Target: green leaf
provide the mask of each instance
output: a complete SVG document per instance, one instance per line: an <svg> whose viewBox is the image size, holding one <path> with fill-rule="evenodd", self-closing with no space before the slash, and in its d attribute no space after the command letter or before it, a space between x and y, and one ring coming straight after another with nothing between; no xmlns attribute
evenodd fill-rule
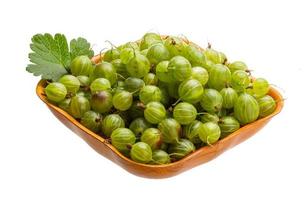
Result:
<svg viewBox="0 0 305 200"><path fill-rule="evenodd" d="M26 69L28 72L32 73L36 76L40 75L44 79L51 79L55 81L63 75L67 73L66 67L68 67L71 61L70 56L68 45L66 38L63 34L56 34L53 39L53 36L47 33L43 35L41 34L34 35L32 38L32 42L30 46L33 52L29 54L30 62L33 64L29 64Z"/></svg>
<svg viewBox="0 0 305 200"><path fill-rule="evenodd" d="M93 57L94 53L95 52L91 49L90 44L86 39L79 37L79 38L71 40L70 43L70 56L72 61L75 57L82 55L87 55L89 58Z"/></svg>

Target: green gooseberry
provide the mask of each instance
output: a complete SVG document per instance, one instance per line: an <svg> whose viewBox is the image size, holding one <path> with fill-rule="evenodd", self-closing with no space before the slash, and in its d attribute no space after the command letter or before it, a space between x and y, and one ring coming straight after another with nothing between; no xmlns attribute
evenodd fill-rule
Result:
<svg viewBox="0 0 305 200"><path fill-rule="evenodd" d="M116 71L118 80L123 80L129 76L128 71L127 73L126 65L120 60L122 59L114 59L116 60L112 60L111 63L115 69Z"/></svg>
<svg viewBox="0 0 305 200"><path fill-rule="evenodd" d="M203 66L205 62L205 56L204 54L199 48L192 44L187 44L184 49L183 54L190 62L192 65L193 66Z"/></svg>
<svg viewBox="0 0 305 200"><path fill-rule="evenodd" d="M221 138L223 138L227 136L233 132L239 129L240 128L240 124L239 123L233 116L225 116L221 118L220 119L218 123L219 126L221 130Z"/></svg>
<svg viewBox="0 0 305 200"><path fill-rule="evenodd" d="M169 154L166 151L162 150L156 150L152 152L152 164L156 164L160 165L165 164L169 164L171 161Z"/></svg>
<svg viewBox="0 0 305 200"><path fill-rule="evenodd" d="M138 78L132 77L128 77L125 81L125 89L130 92L133 93L134 96L138 96L139 92L142 87L144 87L145 84L143 80Z"/></svg>
<svg viewBox="0 0 305 200"><path fill-rule="evenodd" d="M59 107L67 112L69 112L70 106L71 98L67 98L58 103L58 107Z"/></svg>
<svg viewBox="0 0 305 200"><path fill-rule="evenodd" d="M92 94L102 91L108 90L111 89L111 83L107 80L109 79L103 78L98 78L94 80L90 85L90 89Z"/></svg>
<svg viewBox="0 0 305 200"><path fill-rule="evenodd" d="M227 66L221 64L217 64L212 68L210 69L209 74L208 86L213 89L220 90L224 88L230 84L231 80L231 73Z"/></svg>
<svg viewBox="0 0 305 200"><path fill-rule="evenodd" d="M137 137L142 134L143 134L143 132L147 129L152 127L152 123L151 125L146 119L140 117L135 119L130 123L129 128Z"/></svg>
<svg viewBox="0 0 305 200"><path fill-rule="evenodd" d="M88 56L83 55L75 57L71 62L70 67L70 68L72 75L76 76L83 75L87 76L91 75L92 72L94 68L92 64L92 62Z"/></svg>
<svg viewBox="0 0 305 200"><path fill-rule="evenodd" d="M113 105L117 110L124 111L128 110L131 106L133 101L133 97L132 93L131 93L127 91L120 91L116 93L115 93L112 100L113 104Z"/></svg>
<svg viewBox="0 0 305 200"><path fill-rule="evenodd" d="M91 92L87 91L86 91L81 90L76 93L77 96L81 96L85 97L89 100L90 100L92 96Z"/></svg>
<svg viewBox="0 0 305 200"><path fill-rule="evenodd" d="M146 85L141 89L139 94L139 98L142 103L146 104L153 101L160 101L161 99L161 91L157 86L151 85Z"/></svg>
<svg viewBox="0 0 305 200"><path fill-rule="evenodd" d="M169 105L170 101L170 99L167 89L163 87L162 87L160 88L159 88L161 92L161 97L160 102L166 107Z"/></svg>
<svg viewBox="0 0 305 200"><path fill-rule="evenodd" d="M191 104L186 102L183 102L179 103L174 107L173 114L174 119L178 121L180 124L185 125L186 125L192 122L196 119L197 115L197 111L195 107Z"/></svg>
<svg viewBox="0 0 305 200"><path fill-rule="evenodd" d="M226 61L226 57L224 53L220 52L217 51L211 48L208 48L203 52L207 60L209 60L216 64L222 64Z"/></svg>
<svg viewBox="0 0 305 200"><path fill-rule="evenodd" d="M176 82L174 83L169 83L167 86L167 90L170 97L177 99L179 99L179 94L178 90L180 85L180 82Z"/></svg>
<svg viewBox="0 0 305 200"><path fill-rule="evenodd" d="M170 145L168 151L171 157L177 160L181 159L186 156L190 154L196 150L196 148L194 144L190 141L186 139L180 139L178 142Z"/></svg>
<svg viewBox="0 0 305 200"><path fill-rule="evenodd" d="M198 80L203 86L208 82L209 76L208 72L205 68L198 66L196 66L192 68L192 73L191 78L194 79Z"/></svg>
<svg viewBox="0 0 305 200"><path fill-rule="evenodd" d="M222 96L223 100L222 107L228 109L229 109L233 108L236 100L237 100L238 96L237 92L232 88L228 87L229 88L223 88L220 92L220 93Z"/></svg>
<svg viewBox="0 0 305 200"><path fill-rule="evenodd" d="M232 74L231 81L231 85L234 90L239 93L241 92L245 92L246 88L249 86L250 82L251 81L249 76L248 73L242 70L237 70Z"/></svg>
<svg viewBox="0 0 305 200"><path fill-rule="evenodd" d="M218 141L221 135L221 131L219 126L218 125L218 124L211 122L205 122L201 127L201 131L199 131L199 137L202 141L203 142L209 145L211 145Z"/></svg>
<svg viewBox="0 0 305 200"><path fill-rule="evenodd" d="M123 128L125 127L125 123L121 116L117 114L109 114L103 119L100 125L100 127L102 131L102 133L108 137L110 137L113 131L117 129L118 128Z"/></svg>
<svg viewBox="0 0 305 200"><path fill-rule="evenodd" d="M132 146L130 153L131 159L137 162L142 163L148 163L152 161L152 151L149 145L143 142L138 142L133 145Z"/></svg>
<svg viewBox="0 0 305 200"><path fill-rule="evenodd" d="M138 105L141 105L141 102L137 100L135 102L134 100L131 106L128 110L129 111L127 111L131 118L133 119L141 117L144 117L144 111L142 107Z"/></svg>
<svg viewBox="0 0 305 200"><path fill-rule="evenodd" d="M201 100L200 103L201 107L208 112L213 113L215 113L221 110L222 106L223 99L221 95L217 90L213 89L205 89Z"/></svg>
<svg viewBox="0 0 305 200"><path fill-rule="evenodd" d="M118 47L117 49L121 51L127 48L129 48L139 51L140 50L139 46L137 42L128 42Z"/></svg>
<svg viewBox="0 0 305 200"><path fill-rule="evenodd" d="M231 73L233 73L238 70L246 71L248 67L247 66L244 62L240 61L236 61L234 62L229 64L228 67L230 69Z"/></svg>
<svg viewBox="0 0 305 200"><path fill-rule="evenodd" d="M128 47L126 48L122 48L124 49L120 50L121 54L120 52L120 59L122 63L126 65L126 63L127 65L130 61L135 55L136 50L134 48ZM127 69L126 70L127 72Z"/></svg>
<svg viewBox="0 0 305 200"><path fill-rule="evenodd" d="M132 57L128 63L127 62L126 68L130 76L138 78L141 78L148 74L150 70L150 63L148 59L144 56L138 53L133 53L135 54L133 58Z"/></svg>
<svg viewBox="0 0 305 200"><path fill-rule="evenodd" d="M170 61L163 61L159 63L156 67L156 75L158 78L160 80L164 82L169 83L175 82L175 79L171 76L170 76L168 68L169 62Z"/></svg>
<svg viewBox="0 0 305 200"><path fill-rule="evenodd" d="M259 117L265 117L269 115L274 112L274 111L276 107L276 103L274 99L270 96L268 95L266 95L258 99L257 100L259 107Z"/></svg>
<svg viewBox="0 0 305 200"><path fill-rule="evenodd" d="M99 130L100 124L102 117L99 113L95 112L90 110L90 111L85 112L81 119L81 124L82 124L89 129L94 132L98 132Z"/></svg>
<svg viewBox="0 0 305 200"><path fill-rule="evenodd" d="M77 96L72 97L70 104L70 108L69 110L71 115L75 118L81 118L84 114L85 113L90 110L90 103L87 98L84 98L86 97L75 95Z"/></svg>
<svg viewBox="0 0 305 200"><path fill-rule="evenodd" d="M168 38L167 36L164 42L165 47L167 48L171 56L172 57L180 55L183 55L185 47L187 44L181 38L173 36L169 36Z"/></svg>
<svg viewBox="0 0 305 200"><path fill-rule="evenodd" d="M183 81L187 79L191 76L192 72L192 68L191 64L187 59L182 56L175 56L169 61L168 68L167 67L169 75L177 81Z"/></svg>
<svg viewBox="0 0 305 200"><path fill-rule="evenodd" d="M57 103L65 99L65 98L67 94L67 90L65 86L61 83L55 82L48 84L44 91L45 91L46 95L49 100Z"/></svg>
<svg viewBox="0 0 305 200"><path fill-rule="evenodd" d="M136 140L135 134L129 129L127 128L118 128L114 130L111 135L111 144L117 149L121 152L125 153L130 151L130 146L134 144Z"/></svg>
<svg viewBox="0 0 305 200"><path fill-rule="evenodd" d="M201 122L205 123L206 122L211 122L218 123L219 119L218 115L215 113L209 113L205 112L207 113L202 113L200 116Z"/></svg>
<svg viewBox="0 0 305 200"><path fill-rule="evenodd" d="M234 106L234 117L239 121L241 125L244 125L250 123L254 121L258 118L259 114L259 107L258 103L255 98L250 95L246 93L242 93L237 99Z"/></svg>
<svg viewBox="0 0 305 200"><path fill-rule="evenodd" d="M252 86L253 92L255 97L258 98L265 96L269 91L270 86L269 85L268 81L266 79L262 78L258 78L253 81Z"/></svg>
<svg viewBox="0 0 305 200"><path fill-rule="evenodd" d="M183 132L184 136L192 142L192 143L197 144L201 143L202 142L200 138L199 137L199 132L202 131L202 127L203 123L197 120L194 121L184 127L183 128Z"/></svg>
<svg viewBox="0 0 305 200"><path fill-rule="evenodd" d="M152 45L148 50L147 55L146 55L151 64L156 66L159 62L164 61L170 59L170 54L166 47L161 43L159 43Z"/></svg>
<svg viewBox="0 0 305 200"><path fill-rule="evenodd" d="M203 86L198 80L194 79L189 79L184 81L179 85L178 92L180 99L186 102L192 103L196 103L200 101L202 97L204 90Z"/></svg>
<svg viewBox="0 0 305 200"><path fill-rule="evenodd" d="M90 85L90 78L88 76L80 75L81 76L77 76L78 81L79 80L81 88L82 87L86 87Z"/></svg>
<svg viewBox="0 0 305 200"><path fill-rule="evenodd" d="M143 50L147 49L153 45L159 43L163 42L162 41L161 36L159 34L153 33L146 33L143 37L140 43L140 49Z"/></svg>
<svg viewBox="0 0 305 200"><path fill-rule="evenodd" d="M116 59L119 59L120 57L120 52L119 50L115 48L112 48L108 50L104 53L103 57L103 61L110 62Z"/></svg>
<svg viewBox="0 0 305 200"><path fill-rule="evenodd" d="M93 80L97 78L103 78L107 79L110 83L112 85L116 83L117 79L117 75L116 70L112 64L104 61L96 65L92 75L91 80Z"/></svg>
<svg viewBox="0 0 305 200"><path fill-rule="evenodd" d="M141 50L140 52L143 56L147 56L148 49L143 49L145 50Z"/></svg>
<svg viewBox="0 0 305 200"><path fill-rule="evenodd" d="M168 144L164 142L162 142L160 146L160 149L164 151L167 151L168 147ZM162 137L161 138L162 140Z"/></svg>
<svg viewBox="0 0 305 200"><path fill-rule="evenodd" d="M59 82L63 84L63 86L64 84L67 90L67 92L74 94L78 91L80 87L80 83L78 79L78 78L74 77L76 76L70 75L66 75L62 76L59 80Z"/></svg>
<svg viewBox="0 0 305 200"><path fill-rule="evenodd" d="M166 118L166 111L165 107L159 102L153 101L149 103L145 106L144 115L144 116L147 121L152 124L157 124L161 122L162 120Z"/></svg>
<svg viewBox="0 0 305 200"><path fill-rule="evenodd" d="M143 82L144 80L145 85L157 85L158 83L158 77L153 73L149 73L143 77Z"/></svg>

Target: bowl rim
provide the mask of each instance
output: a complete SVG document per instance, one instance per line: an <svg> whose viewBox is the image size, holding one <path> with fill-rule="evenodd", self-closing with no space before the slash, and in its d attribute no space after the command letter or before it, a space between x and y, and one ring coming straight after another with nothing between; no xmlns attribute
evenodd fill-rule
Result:
<svg viewBox="0 0 305 200"><path fill-rule="evenodd" d="M226 137L221 139L212 145L208 146L208 145L195 150L194 152L179 160L168 164L156 165L139 163L132 160L125 156L116 149L113 145L108 142L108 140L87 128L69 114L65 111L57 106L47 101L47 99L44 93L44 88L47 82L46 80L41 79L38 83L36 88L36 92L39 98L49 107L55 110L68 120L77 127L94 138L102 143L122 159L132 164L144 167L155 168L165 168L170 166L177 165L181 164L195 156L209 150L219 147L221 143L223 143L235 137L240 134L245 130L255 126L261 122L265 121L270 119L279 113L280 113L284 105L284 101L282 96L275 88L271 87L270 88L268 95L272 96L276 101L276 108L273 113L265 117L259 119L251 123L245 125L240 128L236 131L230 134ZM212 151L217 154L217 151Z"/></svg>

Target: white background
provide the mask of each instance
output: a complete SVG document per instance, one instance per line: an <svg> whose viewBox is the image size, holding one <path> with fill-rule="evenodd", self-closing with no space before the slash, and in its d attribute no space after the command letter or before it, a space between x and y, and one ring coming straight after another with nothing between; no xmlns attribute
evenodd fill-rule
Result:
<svg viewBox="0 0 305 200"><path fill-rule="evenodd" d="M304 103L305 55L304 6L301 0L277 1L216 1L201 1L197 0L177 1L133 1L129 0L87 1L66 1L60 0L44 1L32 0L22 1L10 0L0 2L0 77L1 85L0 94L0 200L17 199L142 199L175 199L179 198L192 199L305 199L304 189L305 181ZM25 68L28 63L29 47L31 36L37 33L63 33L70 39L80 36L87 38L93 44L96 52L106 46L104 40L109 40L116 44L137 39L147 31L157 31L163 34L184 34L191 40L205 47L209 41L213 47L226 53L230 60L244 60L257 77L264 77L279 88L286 99L284 110L255 136L212 161L172 178L161 180L153 180L140 178L130 174L92 150L89 146L57 120L36 96L35 87L39 79L26 72Z"/></svg>

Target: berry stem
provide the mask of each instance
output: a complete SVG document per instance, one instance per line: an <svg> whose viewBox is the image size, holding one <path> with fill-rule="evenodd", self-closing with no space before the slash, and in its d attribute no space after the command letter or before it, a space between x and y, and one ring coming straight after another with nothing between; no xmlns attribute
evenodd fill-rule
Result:
<svg viewBox="0 0 305 200"><path fill-rule="evenodd" d="M113 46L116 50L117 48L117 46L113 44L113 43L108 40L105 40L105 42L110 44L112 48Z"/></svg>

